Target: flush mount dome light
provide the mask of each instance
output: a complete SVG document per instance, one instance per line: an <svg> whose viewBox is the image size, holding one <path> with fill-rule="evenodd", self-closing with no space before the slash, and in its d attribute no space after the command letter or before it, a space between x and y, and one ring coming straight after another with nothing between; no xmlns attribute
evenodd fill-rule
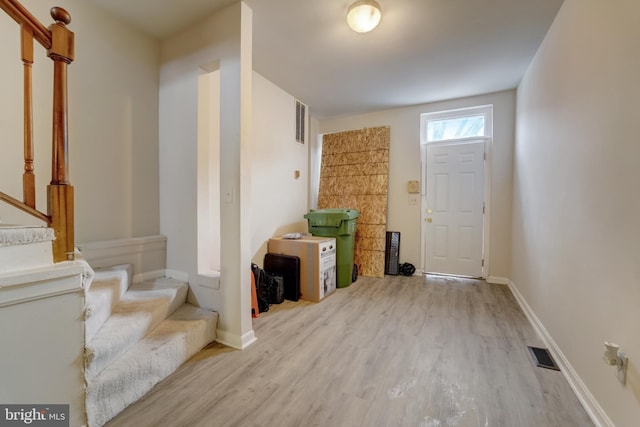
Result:
<svg viewBox="0 0 640 427"><path fill-rule="evenodd" d="M365 33L371 31L377 26L381 19L381 11L380 6L376 1L368 0L354 2L349 8L347 14L347 22L350 28L355 31L361 33Z"/></svg>

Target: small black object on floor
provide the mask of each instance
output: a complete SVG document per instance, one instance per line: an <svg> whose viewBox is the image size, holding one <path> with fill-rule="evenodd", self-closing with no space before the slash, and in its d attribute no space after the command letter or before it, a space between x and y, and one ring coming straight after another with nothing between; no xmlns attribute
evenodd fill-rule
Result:
<svg viewBox="0 0 640 427"><path fill-rule="evenodd" d="M401 275L408 276L412 276L415 272L416 270L414 265L410 263L404 263L399 266L399 272Z"/></svg>
<svg viewBox="0 0 640 427"><path fill-rule="evenodd" d="M528 346L529 351L537 367L540 367L553 370L560 371L560 369L555 362L552 357L548 350L549 349Z"/></svg>

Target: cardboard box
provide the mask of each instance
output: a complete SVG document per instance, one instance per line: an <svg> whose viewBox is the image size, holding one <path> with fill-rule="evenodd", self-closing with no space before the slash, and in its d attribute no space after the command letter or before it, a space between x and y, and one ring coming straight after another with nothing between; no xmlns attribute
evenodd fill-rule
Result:
<svg viewBox="0 0 640 427"><path fill-rule="evenodd" d="M272 253L296 256L300 258L300 285L301 299L309 301L318 302L336 290L336 243L335 238L308 236L304 236L299 239L287 239L280 237L270 239L268 243L268 252Z"/></svg>

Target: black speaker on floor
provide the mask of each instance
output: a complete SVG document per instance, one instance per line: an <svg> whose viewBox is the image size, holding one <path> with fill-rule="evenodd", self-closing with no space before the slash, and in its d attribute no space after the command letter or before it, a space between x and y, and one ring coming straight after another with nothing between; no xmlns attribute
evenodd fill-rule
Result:
<svg viewBox="0 0 640 427"><path fill-rule="evenodd" d="M399 266L400 232L387 231L386 234L385 266L385 274L394 275L399 275Z"/></svg>
<svg viewBox="0 0 640 427"><path fill-rule="evenodd" d="M293 301L298 301L300 297L300 261L299 257L295 256L279 254L267 253L264 258L264 265L263 269L267 272L274 274L281 275L284 280L284 295L285 299Z"/></svg>

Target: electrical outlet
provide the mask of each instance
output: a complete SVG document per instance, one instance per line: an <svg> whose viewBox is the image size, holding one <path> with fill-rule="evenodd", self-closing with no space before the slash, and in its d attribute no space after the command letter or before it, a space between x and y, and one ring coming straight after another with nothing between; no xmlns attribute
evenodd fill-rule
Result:
<svg viewBox="0 0 640 427"><path fill-rule="evenodd" d="M618 350L617 357L618 361L617 372L616 376L621 383L625 386L626 380L627 369L628 363L628 358L624 352Z"/></svg>

